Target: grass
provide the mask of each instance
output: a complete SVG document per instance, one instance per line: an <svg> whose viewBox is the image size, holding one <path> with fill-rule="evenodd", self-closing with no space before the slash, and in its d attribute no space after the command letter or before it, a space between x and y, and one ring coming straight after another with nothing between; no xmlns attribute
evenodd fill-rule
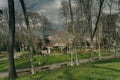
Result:
<svg viewBox="0 0 120 80"><path fill-rule="evenodd" d="M59 55L43 56L35 56L34 58L34 62L35 66L47 65L51 64L58 63L66 61L70 61L70 54L68 55L63 54L59 54ZM21 69L30 68L30 63L28 55L26 56L28 57L15 59L16 70L17 69ZM8 60L0 60L0 72L3 72L8 70L7 61ZM83 53L85 54L78 53L78 59L87 58L89 58L90 54L89 56L89 53ZM75 58L75 53L73 56L74 60ZM43 64L39 65L39 63L40 62ZM94 55L97 56L97 54ZM104 54L103 52L102 55Z"/></svg>
<svg viewBox="0 0 120 80"><path fill-rule="evenodd" d="M46 71L38 73L34 75L29 74L31 75L20 76L17 80L120 80L120 58L115 58L117 59L112 59L101 61L100 61L93 63L85 63L78 66L68 67L54 70L50 71ZM1 80L5 80L7 79L3 79Z"/></svg>

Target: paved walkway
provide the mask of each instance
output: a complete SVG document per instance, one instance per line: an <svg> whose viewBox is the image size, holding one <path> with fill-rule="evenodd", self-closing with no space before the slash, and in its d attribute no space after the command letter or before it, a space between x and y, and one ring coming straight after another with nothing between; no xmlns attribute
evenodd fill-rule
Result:
<svg viewBox="0 0 120 80"><path fill-rule="evenodd" d="M35 67L36 72L44 71L49 70L56 69L68 66L71 66L71 61L66 61L68 62L63 62L54 64L48 65L37 67ZM24 74L22 73L29 74L30 72L30 68L26 68L28 69L23 69L17 70L18 75ZM90 59L80 59L78 62L79 64L89 62L92 60ZM100 58L105 60L106 59L110 59L115 57L112 55L110 56L101 56ZM0 75L0 77L7 77L8 76L8 72L1 72ZM76 65L76 63L77 62L73 61L73 65ZM94 58L95 61L100 59L96 58L98 57ZM116 56L119 57L120 57L120 55Z"/></svg>

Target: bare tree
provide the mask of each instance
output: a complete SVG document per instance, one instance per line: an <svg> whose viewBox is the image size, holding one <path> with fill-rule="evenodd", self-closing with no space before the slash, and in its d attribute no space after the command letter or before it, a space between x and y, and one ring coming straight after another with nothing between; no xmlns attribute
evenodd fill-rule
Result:
<svg viewBox="0 0 120 80"><path fill-rule="evenodd" d="M98 27L100 19L101 14L104 1L105 0L100 0L99 3L99 9L98 13L97 20L95 24L95 28L93 32L91 40L93 40L90 42L93 42L94 37ZM100 41L99 43L99 58L100 56ZM99 35L99 41L100 39L100 33L98 33ZM99 27L101 27L100 25Z"/></svg>
<svg viewBox="0 0 120 80"><path fill-rule="evenodd" d="M68 21L69 15L68 17L69 11L69 6L67 5L69 5L67 1L61 1L61 3L60 14L62 21L67 28Z"/></svg>
<svg viewBox="0 0 120 80"><path fill-rule="evenodd" d="M102 8L104 1L105 0L100 0L99 8L99 12L97 18L96 25L95 23L95 28L92 35L92 41L94 37L97 30L100 18L101 14Z"/></svg>
<svg viewBox="0 0 120 80"><path fill-rule="evenodd" d="M1 19L1 15L3 14L2 10L0 10L0 21Z"/></svg>
<svg viewBox="0 0 120 80"><path fill-rule="evenodd" d="M68 31L73 34L74 34L74 25L73 27L74 22L73 15L72 4L71 0L68 0L69 8L70 15L69 13L70 17L70 24L68 28ZM71 66L73 66L73 54L71 50L70 54L71 52Z"/></svg>
<svg viewBox="0 0 120 80"><path fill-rule="evenodd" d="M26 9L25 5L24 0L20 0L20 4L21 3L24 15L26 24L27 25L28 33L28 42L30 55L31 69L31 73L34 74L35 74L35 70L33 58L33 51L32 38L31 28L30 28L28 15Z"/></svg>
<svg viewBox="0 0 120 80"><path fill-rule="evenodd" d="M69 31L70 33L74 33L74 28L73 24L74 22L73 15L72 4L71 0L68 0L69 5L70 17L70 24Z"/></svg>
<svg viewBox="0 0 120 80"><path fill-rule="evenodd" d="M9 69L8 67L9 75L9 80L15 80L13 79L17 78L16 70L15 67L14 54L14 49L15 35L15 17L14 4L14 0L8 0L9 16L9 39L8 52L8 63Z"/></svg>

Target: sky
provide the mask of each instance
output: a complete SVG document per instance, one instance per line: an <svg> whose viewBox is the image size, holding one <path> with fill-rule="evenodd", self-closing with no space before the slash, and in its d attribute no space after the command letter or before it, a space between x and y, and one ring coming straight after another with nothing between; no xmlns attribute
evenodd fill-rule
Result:
<svg viewBox="0 0 120 80"><path fill-rule="evenodd" d="M58 18L59 14L60 2L63 0L33 0L35 1L31 0L25 0L25 1L27 5L27 9L30 10L34 11L40 14L45 15L48 19L50 21L57 24L58 22L59 24L59 16Z"/></svg>
<svg viewBox="0 0 120 80"><path fill-rule="evenodd" d="M7 0L0 0L0 9L7 7Z"/></svg>
<svg viewBox="0 0 120 80"><path fill-rule="evenodd" d="M59 16L59 8L61 7L61 3L59 3L63 0L24 0L26 4L27 8L27 10L31 11L36 12L43 15L47 17L49 21L53 23L58 24L60 23ZM0 9L3 8L7 7L7 0L0 0ZM18 10L20 6L19 1L20 0L13 0L15 1L15 5L17 6L15 6ZM104 12L106 13L110 12L109 11L105 9ZM117 11L113 11L111 12L115 12Z"/></svg>
<svg viewBox="0 0 120 80"><path fill-rule="evenodd" d="M61 0L24 0L27 6L27 9L30 11L36 12L45 16L49 19L48 20L56 24L59 23L59 19L58 15L59 17L59 12L60 4ZM7 0L0 0L0 9L6 8L7 6ZM15 7L19 8L20 6L20 5L18 0L15 0L15 4L16 6Z"/></svg>

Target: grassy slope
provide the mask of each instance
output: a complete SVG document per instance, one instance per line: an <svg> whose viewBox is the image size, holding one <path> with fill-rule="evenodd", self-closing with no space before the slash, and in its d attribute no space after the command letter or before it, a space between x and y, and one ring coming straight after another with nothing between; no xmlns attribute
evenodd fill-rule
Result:
<svg viewBox="0 0 120 80"><path fill-rule="evenodd" d="M35 66L39 66L38 62L41 61L42 61L42 65L45 65L57 63L66 61L70 61L70 55L67 55L61 54L59 55L45 56L38 56L34 57L34 60ZM21 69L30 68L30 65L29 58L20 58L15 60L16 67L17 69ZM8 67L7 64L7 60L0 60L0 72L2 72L7 71ZM78 59L87 58L89 57L89 54L88 53L84 54L80 54L79 52L78 57ZM73 56L74 60L75 58L75 53ZM96 55L97 57L97 54Z"/></svg>
<svg viewBox="0 0 120 80"><path fill-rule="evenodd" d="M35 66L39 66L38 62L41 61L42 61L42 65L46 65L56 63L67 61L71 60L70 59L70 55L66 55L60 54L62 55L58 55L46 56L38 56L34 57L34 60ZM18 58L20 59L15 59L16 68L19 69L31 68L30 67L30 63L29 58ZM7 60L0 60L0 72L7 71L8 67L7 64ZM79 59L83 58L87 58L89 56L85 54L86 55L80 54L78 55Z"/></svg>
<svg viewBox="0 0 120 80"><path fill-rule="evenodd" d="M82 64L79 66L68 67L66 68L57 70L49 71L41 72L34 75L30 75L22 76L17 80L120 80L120 58L116 58L118 59L113 59L109 60L101 61L94 63L95 64L89 63Z"/></svg>

